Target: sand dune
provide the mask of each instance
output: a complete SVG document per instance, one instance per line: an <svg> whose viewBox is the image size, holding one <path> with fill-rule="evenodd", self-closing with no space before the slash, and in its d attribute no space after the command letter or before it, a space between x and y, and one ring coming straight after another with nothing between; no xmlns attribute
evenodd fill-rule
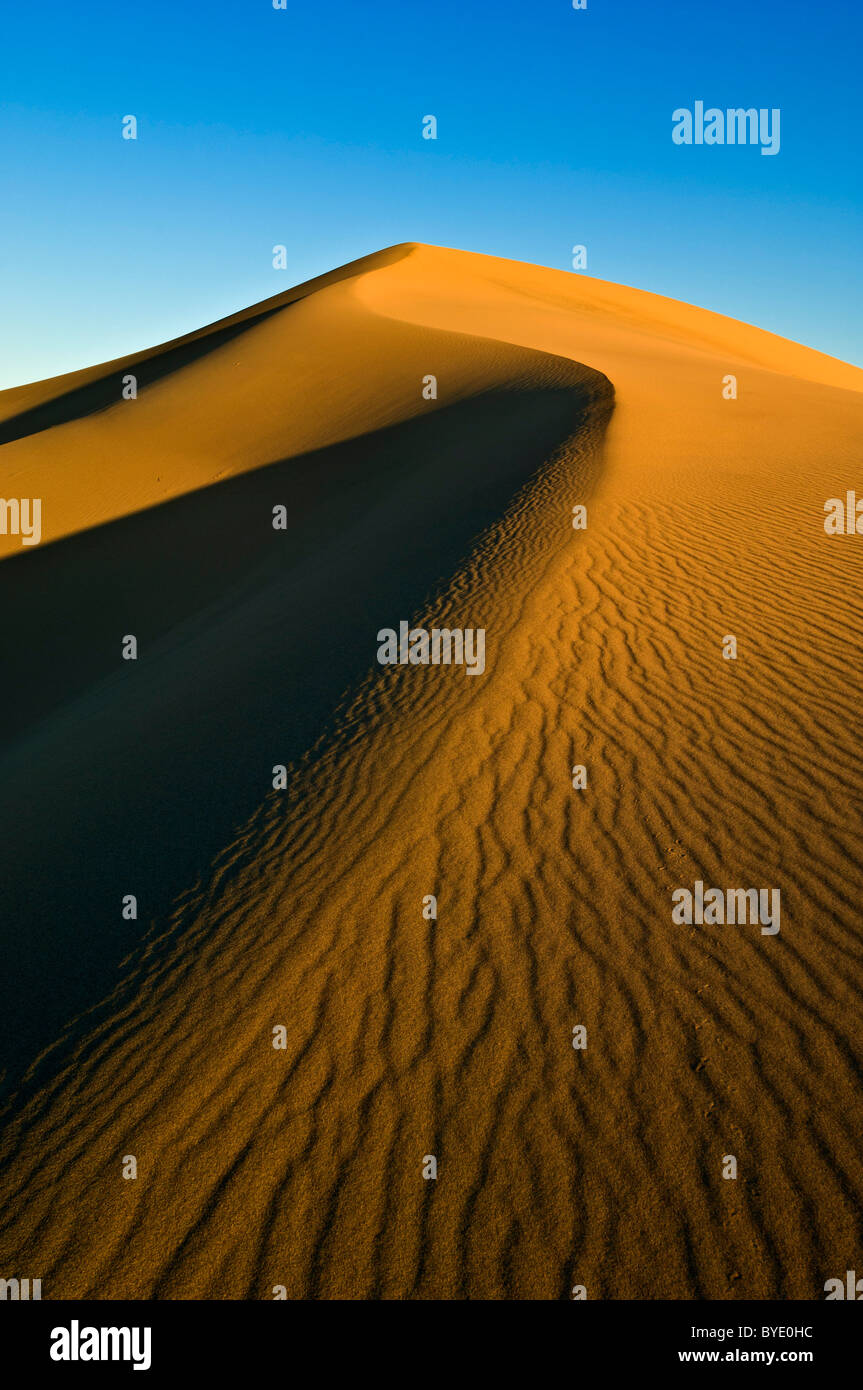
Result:
<svg viewBox="0 0 863 1390"><path fill-rule="evenodd" d="M863 371L720 316L616 285L469 254L411 245L386 251L140 359L152 382L133 403L111 397L125 363L0 395L5 493L43 496L47 545L0 562L0 601L8 614L0 834L11 866L4 915L6 1104L0 1148L0 1266L43 1279L43 1297L288 1297L566 1298L577 1283L592 1297L821 1297L825 1280L861 1264L861 778L856 746L861 707L860 538L824 535L823 502L854 486L863 413ZM487 629L487 669L375 666L376 632L400 621ZM673 925L671 890L697 881L781 888L782 927ZM123 632L142 638L138 663L119 661ZM142 920L123 924L118 904L137 892ZM268 792L274 763L289 764L288 789ZM289 505L289 530L272 531L271 506ZM571 528L574 504L588 505L587 531ZM422 400L425 374L438 376L438 400ZM738 660L722 660L724 635L737 636ZM574 763L587 766L587 789L571 788ZM126 1154L137 1157L138 1180L122 1180ZM738 400L721 397L726 375L738 377ZM424 1156L437 1156L437 1180L422 1179ZM421 915L426 894L438 899L436 923ZM727 1154L738 1159L738 1180L722 1180Z"/></svg>

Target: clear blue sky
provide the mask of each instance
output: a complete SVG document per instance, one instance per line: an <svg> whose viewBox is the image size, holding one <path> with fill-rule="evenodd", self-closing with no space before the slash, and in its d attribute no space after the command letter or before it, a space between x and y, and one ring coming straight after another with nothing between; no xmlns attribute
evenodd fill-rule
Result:
<svg viewBox="0 0 863 1390"><path fill-rule="evenodd" d="M569 269L573 243L587 244L588 273L722 311L862 364L860 87L863 9L858 0L589 0L586 12L573 11L570 0L290 0L281 12L268 0L144 0L135 4L49 0L5 10L0 57L0 136L2 307L0 387L53 375L169 339L353 258L402 240L426 241ZM781 108L781 150L774 158L752 147L678 147L671 141L672 111L701 99L708 105ZM437 142L421 139L421 117L432 113L440 123ZM121 140L121 118L137 116L138 141ZM271 268L275 243L288 247L288 271Z"/></svg>

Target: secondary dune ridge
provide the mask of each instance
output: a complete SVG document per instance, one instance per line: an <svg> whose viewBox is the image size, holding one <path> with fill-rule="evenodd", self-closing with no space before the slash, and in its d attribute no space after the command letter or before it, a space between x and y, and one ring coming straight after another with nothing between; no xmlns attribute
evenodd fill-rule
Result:
<svg viewBox="0 0 863 1390"><path fill-rule="evenodd" d="M43 495L50 546L0 564L24 685L3 767L15 866L9 906L23 1029L53 968L53 1007L13 1058L0 1155L0 1264L43 1280L43 1297L288 1297L564 1298L580 1283L591 1297L822 1297L824 1281L860 1264L861 781L855 743L860 716L861 562L856 538L825 536L822 504L852 485L863 410L863 372L708 312L582 277L433 248L404 246L247 312L240 334L168 372L141 400L72 419L69 384L22 388L4 418L63 402L63 418L8 444L22 495ZM417 625L485 626L489 665L477 680L457 668L370 668L377 629L405 617ZM781 887L782 932L671 924L671 890L696 881ZM52 458L63 500L97 454L108 473L120 447L127 475L68 516L42 479ZM119 641L133 600L152 641L120 672ZM119 898L137 888L147 937L120 941ZM64 1014L64 968L88 935L98 944ZM293 386L257 374L283 354L310 365ZM62 582L76 595L53 629L44 598ZM297 497L291 532L271 533L268 508ZM90 852L132 803L136 832L115 831L105 858ZM274 762L291 763L288 790L262 797ZM38 767L52 775L47 795L22 801ZM424 373L438 375L440 400L421 401ZM588 504L588 530L571 529L573 504ZM336 624L337 643L313 645L320 623ZM721 659L723 634L737 635L738 661ZM722 1155L738 1157L738 1180L722 1180ZM572 764L588 767L588 788L572 790ZM738 376L739 399L722 400L725 374ZM120 1160L131 1152L140 1177L123 1182ZM43 618L43 658L25 615ZM148 846L127 883L136 833ZM422 1180L425 1154L438 1157L438 1180ZM438 896L438 921L421 917L427 893ZM287 1049L272 1048L274 1025L287 1026ZM587 1027L587 1050L570 1045L577 1023ZM26 938L39 902L50 915ZM61 674L45 697L47 661Z"/></svg>

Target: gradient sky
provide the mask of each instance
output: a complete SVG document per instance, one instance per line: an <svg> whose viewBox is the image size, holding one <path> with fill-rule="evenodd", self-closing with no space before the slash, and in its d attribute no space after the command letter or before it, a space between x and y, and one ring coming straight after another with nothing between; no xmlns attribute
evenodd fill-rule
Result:
<svg viewBox="0 0 863 1390"><path fill-rule="evenodd" d="M349 260L403 240L425 241L571 270L571 245L587 245L589 274L704 305L863 365L860 255L863 244L859 100L863 5L855 0L589 0L586 12L573 11L570 0L432 0L289 0L283 12L267 0L48 2L6 8L0 50L0 138L2 306L0 388L60 373L165 341ZM708 105L781 108L781 151L771 159L754 147L678 147L671 142L671 112L701 99ZM121 140L121 118L130 113L138 119L138 141ZM439 120L438 141L421 139L422 116ZM288 270L271 268L275 243L288 247Z"/></svg>

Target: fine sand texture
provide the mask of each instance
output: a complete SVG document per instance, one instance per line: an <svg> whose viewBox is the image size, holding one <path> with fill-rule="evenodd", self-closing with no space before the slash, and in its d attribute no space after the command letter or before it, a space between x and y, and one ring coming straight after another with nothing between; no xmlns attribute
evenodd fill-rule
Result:
<svg viewBox="0 0 863 1390"><path fill-rule="evenodd" d="M824 1281L863 1267L863 1100L860 1089L863 865L863 536L825 534L824 502L862 484L863 371L709 311L577 275L429 246L403 245L364 259L160 349L0 395L0 495L43 499L42 545L0 535L2 913L0 917L0 1275L43 1279L43 1298L569 1299L577 1285L591 1298L823 1298ZM377 632L400 624L486 630L486 668L376 664ZM673 922L672 892L704 885L781 890L781 929ZM138 660L121 659L127 635L138 638ZM137 376L138 399L121 398L127 374Z"/></svg>

